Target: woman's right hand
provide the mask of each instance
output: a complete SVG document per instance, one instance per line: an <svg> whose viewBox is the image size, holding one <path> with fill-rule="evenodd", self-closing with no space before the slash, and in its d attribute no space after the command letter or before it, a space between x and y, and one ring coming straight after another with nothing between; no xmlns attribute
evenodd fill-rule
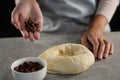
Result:
<svg viewBox="0 0 120 80"><path fill-rule="evenodd" d="M38 4L36 0L19 0L19 1L16 5L16 6L12 12L12 14L11 21L14 26L18 29L19 29L25 39L28 39L32 41L37 40L40 38L40 34L43 24L43 18L42 13ZM26 23L24 22L30 18L33 22L38 24L38 30L33 33L34 32L28 32L24 27L24 29L22 28L26 25L23 23Z"/></svg>

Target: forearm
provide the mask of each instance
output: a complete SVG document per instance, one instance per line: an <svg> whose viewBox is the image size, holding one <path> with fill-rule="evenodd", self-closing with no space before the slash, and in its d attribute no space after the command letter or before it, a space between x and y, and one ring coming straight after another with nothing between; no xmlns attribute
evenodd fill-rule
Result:
<svg viewBox="0 0 120 80"><path fill-rule="evenodd" d="M88 30L92 29L97 30L98 28L101 32L105 32L104 31L105 26L108 24L107 18L101 15L96 15L93 20L88 29Z"/></svg>
<svg viewBox="0 0 120 80"><path fill-rule="evenodd" d="M106 26L110 21L113 16L114 13L119 3L119 0L100 0L96 13L96 14L89 28L90 29L95 29L93 30L100 29L103 33Z"/></svg>
<svg viewBox="0 0 120 80"><path fill-rule="evenodd" d="M119 0L99 0L98 9L97 7L96 15L101 15L105 17L107 19L108 23L110 22L116 10L116 9L118 6L120 2Z"/></svg>

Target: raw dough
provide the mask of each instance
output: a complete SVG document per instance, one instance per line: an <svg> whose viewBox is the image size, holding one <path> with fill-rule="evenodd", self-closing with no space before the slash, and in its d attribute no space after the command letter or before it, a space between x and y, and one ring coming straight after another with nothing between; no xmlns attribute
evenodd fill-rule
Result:
<svg viewBox="0 0 120 80"><path fill-rule="evenodd" d="M67 44L63 44L56 46L54 46L48 49L41 53L38 57L42 58L46 60L48 65L47 67L48 71L48 73L52 73L67 74L77 74L82 72L86 70L92 65L93 65L95 60L92 52L90 51L84 46L80 44L70 43L65 43Z"/></svg>

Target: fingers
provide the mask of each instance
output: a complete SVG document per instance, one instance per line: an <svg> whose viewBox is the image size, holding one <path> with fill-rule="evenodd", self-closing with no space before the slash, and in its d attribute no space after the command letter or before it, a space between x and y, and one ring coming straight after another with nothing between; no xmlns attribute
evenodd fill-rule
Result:
<svg viewBox="0 0 120 80"><path fill-rule="evenodd" d="M95 57L96 59L97 57L99 45L99 43L97 39L97 38L91 36L89 39L90 42L93 46L93 53Z"/></svg>
<svg viewBox="0 0 120 80"><path fill-rule="evenodd" d="M22 28L25 29L24 25L25 27L25 24L24 23L26 19L21 13L19 20L20 22L20 26L22 30Z"/></svg>
<svg viewBox="0 0 120 80"><path fill-rule="evenodd" d="M34 19L33 18L33 22L37 24L38 28L38 30L36 31L41 32L42 30L43 22L43 18L39 17L38 17Z"/></svg>
<svg viewBox="0 0 120 80"><path fill-rule="evenodd" d="M40 39L40 32L36 32L38 31L34 32L34 37L36 40Z"/></svg>
<svg viewBox="0 0 120 80"><path fill-rule="evenodd" d="M111 43L109 41L105 40L104 41L105 45L104 56L103 54L104 58L107 58L110 52Z"/></svg>
<svg viewBox="0 0 120 80"><path fill-rule="evenodd" d="M29 32L29 39L30 41L34 41L35 40L34 36L32 32Z"/></svg>
<svg viewBox="0 0 120 80"><path fill-rule="evenodd" d="M93 37L88 37L89 42L92 43L93 49L93 53L95 57L96 58L100 60L104 59L102 58L107 58L109 54L110 55L114 53L113 52L114 47L112 43L108 41L104 38L99 38L101 39ZM86 42L84 38L82 39L82 43L86 45Z"/></svg>
<svg viewBox="0 0 120 80"><path fill-rule="evenodd" d="M36 23L36 27L37 25L38 27L37 31L33 32L31 32L29 33L30 37L29 39L32 41L40 39L40 34L43 23L43 20L39 17L31 20L35 23Z"/></svg>
<svg viewBox="0 0 120 80"><path fill-rule="evenodd" d="M101 40L99 40L99 44L100 43L97 55L97 59L102 60L103 58L107 58L109 56L107 55L112 55L113 53L113 48L114 50L113 44L108 41L105 39Z"/></svg>
<svg viewBox="0 0 120 80"><path fill-rule="evenodd" d="M44 25L39 22L38 25L38 32L41 32L42 30L42 26Z"/></svg>
<svg viewBox="0 0 120 80"><path fill-rule="evenodd" d="M89 49L90 49L87 41L87 35L85 34L83 34L81 38L81 43L84 45Z"/></svg>
<svg viewBox="0 0 120 80"><path fill-rule="evenodd" d="M112 55L114 51L114 46L112 42L110 45L110 49L109 54Z"/></svg>
<svg viewBox="0 0 120 80"><path fill-rule="evenodd" d="M25 28L25 24L24 23L26 19L24 19L26 18L22 16L24 15L20 15L19 22L20 20L20 28L21 26L20 30L21 34L22 34L23 38L28 39L29 38L29 34L27 30Z"/></svg>
<svg viewBox="0 0 120 80"><path fill-rule="evenodd" d="M40 33L36 31L37 32L31 33L33 32L28 32L25 30L20 30L21 34L22 34L23 38L28 39L31 41L37 40L40 39Z"/></svg>
<svg viewBox="0 0 120 80"><path fill-rule="evenodd" d="M21 34L22 34L23 38L28 39L31 41L37 40L40 39L40 33L38 32L31 33L33 32L27 32L26 30L20 30Z"/></svg>
<svg viewBox="0 0 120 80"><path fill-rule="evenodd" d="M31 41L38 40L40 37L40 33L38 32L34 32L36 33L29 32L29 40Z"/></svg>
<svg viewBox="0 0 120 80"><path fill-rule="evenodd" d="M13 14L12 12L11 23L18 29L20 29L20 25L19 18L19 14L14 12Z"/></svg>
<svg viewBox="0 0 120 80"><path fill-rule="evenodd" d="M28 32L25 28L25 21L28 19L25 19L21 14L20 19L20 24L21 28L20 31L25 39L29 39L31 41L38 40L40 37L40 32L37 31L33 32ZM37 20L36 23L37 25ZM41 27L40 25L39 27Z"/></svg>
<svg viewBox="0 0 120 80"><path fill-rule="evenodd" d="M98 39L94 40L94 42L92 42L93 46L93 53L94 55L96 59L97 57L99 45L98 41L96 40Z"/></svg>
<svg viewBox="0 0 120 80"><path fill-rule="evenodd" d="M105 45L103 40L101 39L100 38L99 43L100 43L98 53L98 59L101 59L99 60L103 59L104 52L105 48L106 45Z"/></svg>
<svg viewBox="0 0 120 80"><path fill-rule="evenodd" d="M19 29L23 37L26 39L28 38L28 32L25 30L24 25L25 18L21 15L18 13L14 11L13 11L11 19L11 23L18 29Z"/></svg>
<svg viewBox="0 0 120 80"><path fill-rule="evenodd" d="M105 39L102 40L100 40L100 42L98 54L98 59L100 59L100 60L104 58L107 58L109 56L107 55L112 55L113 53L113 48L114 50L113 43L110 42Z"/></svg>
<svg viewBox="0 0 120 80"><path fill-rule="evenodd" d="M28 39L29 37L29 36L28 32L24 29L25 30L20 30L21 34L22 34L23 38Z"/></svg>

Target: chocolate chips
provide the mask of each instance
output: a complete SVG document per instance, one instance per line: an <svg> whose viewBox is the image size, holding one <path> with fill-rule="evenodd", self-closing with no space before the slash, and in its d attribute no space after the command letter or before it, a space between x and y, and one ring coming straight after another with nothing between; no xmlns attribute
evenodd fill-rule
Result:
<svg viewBox="0 0 120 80"><path fill-rule="evenodd" d="M30 17L27 21L25 21L24 25L25 23L25 27L24 28L29 32L35 33L33 32L38 31L38 23L34 23L31 19Z"/></svg>
<svg viewBox="0 0 120 80"><path fill-rule="evenodd" d="M28 61L30 62L23 62L25 63L18 65L20 66L18 66L13 69L19 72L21 72L28 73L37 71L43 68L43 67L40 63L36 62Z"/></svg>

